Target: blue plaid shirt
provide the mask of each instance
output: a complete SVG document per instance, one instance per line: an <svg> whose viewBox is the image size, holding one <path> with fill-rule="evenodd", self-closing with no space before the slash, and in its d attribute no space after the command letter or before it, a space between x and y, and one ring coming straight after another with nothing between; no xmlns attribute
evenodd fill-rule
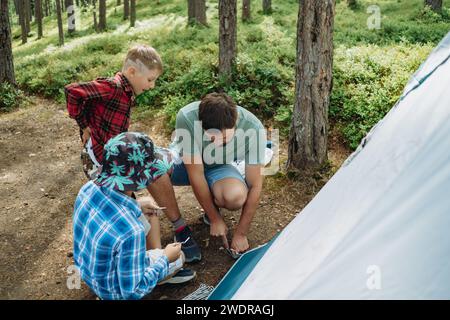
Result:
<svg viewBox="0 0 450 320"><path fill-rule="evenodd" d="M81 277L96 294L102 299L139 299L146 295L156 286L157 282L165 278L168 273L169 263L166 256L160 257L155 263L151 264L150 259L146 252L146 238L143 225L138 219L142 212L137 202L124 194L106 187L101 187L90 181L82 187L77 197L74 208L73 224L74 232L74 256L75 264L79 269Z"/></svg>

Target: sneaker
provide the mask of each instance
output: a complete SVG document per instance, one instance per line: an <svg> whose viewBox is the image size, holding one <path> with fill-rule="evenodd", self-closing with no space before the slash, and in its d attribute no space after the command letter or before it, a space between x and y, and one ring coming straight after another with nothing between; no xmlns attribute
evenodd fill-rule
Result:
<svg viewBox="0 0 450 320"><path fill-rule="evenodd" d="M176 274L169 278L158 283L159 285L166 284L179 284L187 282L195 278L196 276L196 272L190 269L181 268Z"/></svg>
<svg viewBox="0 0 450 320"><path fill-rule="evenodd" d="M182 246L182 250L185 255L185 262L189 263L201 260L201 253L200 249L198 245L193 238L192 233L189 227L185 226L183 230L175 233L174 241L183 243Z"/></svg>

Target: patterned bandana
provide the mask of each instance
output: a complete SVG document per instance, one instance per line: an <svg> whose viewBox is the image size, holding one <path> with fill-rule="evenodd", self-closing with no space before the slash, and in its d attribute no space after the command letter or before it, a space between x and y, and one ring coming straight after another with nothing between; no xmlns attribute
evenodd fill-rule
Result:
<svg viewBox="0 0 450 320"><path fill-rule="evenodd" d="M102 171L94 182L98 185L107 187L122 191L135 191L146 188L150 184L158 178L169 171L172 166L171 158L167 156L167 152L164 149L155 147L151 139L146 134L135 132L124 132L110 139L104 147L103 156Z"/></svg>

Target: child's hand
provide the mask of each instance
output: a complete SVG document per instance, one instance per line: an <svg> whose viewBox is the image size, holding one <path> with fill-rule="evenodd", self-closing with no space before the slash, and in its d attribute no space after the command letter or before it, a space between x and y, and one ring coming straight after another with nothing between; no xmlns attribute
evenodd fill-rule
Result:
<svg viewBox="0 0 450 320"><path fill-rule="evenodd" d="M164 250L164 254L166 255L170 263L174 262L175 261L180 257L181 251L181 243L171 243L166 246Z"/></svg>
<svg viewBox="0 0 450 320"><path fill-rule="evenodd" d="M82 146L84 147L88 141L91 135L91 131L89 127L87 127L82 130Z"/></svg>
<svg viewBox="0 0 450 320"><path fill-rule="evenodd" d="M159 207L155 201L152 198L148 197L144 197L140 199L139 198L138 202L140 205L142 212L147 215L157 215L157 216L161 215L163 211L161 211L167 208L163 207Z"/></svg>

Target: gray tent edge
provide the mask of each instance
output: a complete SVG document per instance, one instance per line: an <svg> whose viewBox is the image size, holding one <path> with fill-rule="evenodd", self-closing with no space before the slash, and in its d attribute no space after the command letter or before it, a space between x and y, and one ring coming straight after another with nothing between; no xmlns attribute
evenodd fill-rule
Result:
<svg viewBox="0 0 450 320"><path fill-rule="evenodd" d="M399 100L403 100L409 93L419 87L423 82L427 80L429 76L433 74L439 67L447 62L450 58L450 54L446 54L436 61L432 61L431 57L438 56L438 52L446 48L448 53L448 48L450 48L450 31L446 35L433 50L425 61L421 65L418 69L413 75L408 82L403 93Z"/></svg>

